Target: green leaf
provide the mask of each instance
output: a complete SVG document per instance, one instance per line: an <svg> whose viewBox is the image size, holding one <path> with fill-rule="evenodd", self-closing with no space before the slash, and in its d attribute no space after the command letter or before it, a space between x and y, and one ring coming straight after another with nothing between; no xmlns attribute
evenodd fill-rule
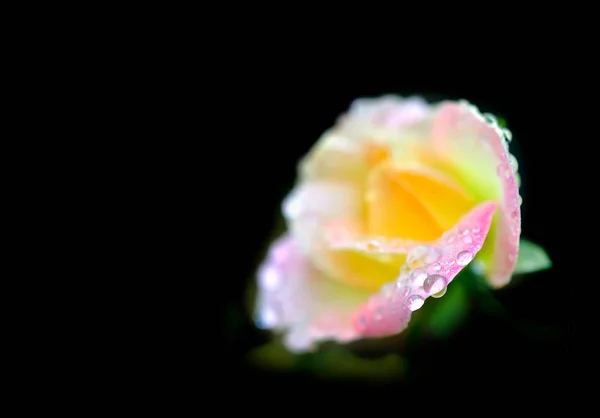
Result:
<svg viewBox="0 0 600 418"><path fill-rule="evenodd" d="M521 238L519 253L514 273L517 274L529 273L550 268L553 264L543 248L531 242Z"/></svg>
<svg viewBox="0 0 600 418"><path fill-rule="evenodd" d="M431 299L427 302L434 305L430 314L428 322L430 331L437 337L446 337L451 334L456 330L466 317L469 309L469 302L466 289L460 282L453 282L448 286L446 294L437 300Z"/></svg>

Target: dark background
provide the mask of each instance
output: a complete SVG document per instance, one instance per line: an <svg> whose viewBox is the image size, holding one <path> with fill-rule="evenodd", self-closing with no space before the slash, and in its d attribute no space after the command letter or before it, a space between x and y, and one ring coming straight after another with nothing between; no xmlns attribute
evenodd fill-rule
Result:
<svg viewBox="0 0 600 418"><path fill-rule="evenodd" d="M569 312L558 307L570 291L562 284L559 238L552 228L559 220L555 209L556 175L551 168L557 156L550 145L557 139L551 123L553 94L534 73L522 68L484 78L475 71L459 77L433 73L408 75L399 70L346 73L344 67L347 63L330 69L322 64L300 70L274 64L239 80L238 101L228 118L239 136L230 150L231 177L235 177L244 198L228 197L239 209L231 209L230 221L242 238L243 257L231 265L231 283L237 278L236 288L227 306L228 318L235 317L233 326L228 322L222 355L227 358L231 385L260 392L277 391L328 391L355 389L364 396L373 393L396 393L405 388L428 389L433 382L441 387L479 388L504 387L507 392L524 388L563 387L566 383L569 348ZM247 285L263 253L279 215L280 202L294 183L297 162L355 98L381 95L389 93L406 96L416 94L432 100L464 98L486 112L503 117L513 134L511 150L518 158L522 182L522 236L543 246L553 261L552 269L532 274L518 285L497 291L495 295L510 313L512 320L508 321L476 311L450 339L432 344L426 344L410 354L411 370L419 369L402 382L378 384L358 380L338 381L321 380L303 373L275 373L249 366L243 359L249 350L268 341L265 334L256 330L244 307Z"/></svg>

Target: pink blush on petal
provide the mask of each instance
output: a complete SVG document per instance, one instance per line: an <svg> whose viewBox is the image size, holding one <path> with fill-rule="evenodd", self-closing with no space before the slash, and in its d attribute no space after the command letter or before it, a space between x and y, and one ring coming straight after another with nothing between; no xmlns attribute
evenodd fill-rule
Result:
<svg viewBox="0 0 600 418"><path fill-rule="evenodd" d="M361 306L353 317L353 325L361 335L371 337L391 335L402 331L408 324L412 311L419 309L428 297L444 289L464 267L470 263L482 246L488 233L494 213L497 208L497 202L490 201L478 205L460 220L454 228L448 231L438 240L430 244L416 247L408 254L406 263L396 281L385 285L380 292L370 297L369 301Z"/></svg>

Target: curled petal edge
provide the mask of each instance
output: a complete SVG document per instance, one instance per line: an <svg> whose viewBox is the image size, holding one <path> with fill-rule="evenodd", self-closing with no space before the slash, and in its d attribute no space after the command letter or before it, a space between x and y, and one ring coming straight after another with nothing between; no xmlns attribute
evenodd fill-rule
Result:
<svg viewBox="0 0 600 418"><path fill-rule="evenodd" d="M353 317L353 325L362 337L374 337L392 335L400 332L407 327L413 311L421 307L427 298L443 292L460 271L470 263L482 247L490 228L493 216L498 206L495 201L487 201L476 206L438 240L429 244L416 247L410 251L396 281L383 286L379 292L371 296L356 312Z"/></svg>

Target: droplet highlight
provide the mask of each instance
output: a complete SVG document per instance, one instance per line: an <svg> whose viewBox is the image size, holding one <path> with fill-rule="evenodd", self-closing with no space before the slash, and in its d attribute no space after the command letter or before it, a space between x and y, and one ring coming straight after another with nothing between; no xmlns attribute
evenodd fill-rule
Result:
<svg viewBox="0 0 600 418"><path fill-rule="evenodd" d="M415 269L411 274L411 278L413 281L414 285L419 286L423 285L424 282L427 277L427 273L422 269Z"/></svg>
<svg viewBox="0 0 600 418"><path fill-rule="evenodd" d="M427 269L430 274L436 273L436 272L440 271L441 267L440 263L436 262L430 264Z"/></svg>
<svg viewBox="0 0 600 418"><path fill-rule="evenodd" d="M473 258L473 256L470 251L465 250L458 253L456 260L457 264L463 266L467 265Z"/></svg>
<svg viewBox="0 0 600 418"><path fill-rule="evenodd" d="M445 277L439 274L433 274L428 276L424 282L423 287L424 291L429 295L438 293L442 291L446 287L447 281Z"/></svg>
<svg viewBox="0 0 600 418"><path fill-rule="evenodd" d="M440 298L446 294L447 288L448 287L444 287L441 291L431 295L431 297L436 298Z"/></svg>
<svg viewBox="0 0 600 418"><path fill-rule="evenodd" d="M410 311L415 311L422 307L424 303L424 299L418 295L411 295L407 300L407 305Z"/></svg>

